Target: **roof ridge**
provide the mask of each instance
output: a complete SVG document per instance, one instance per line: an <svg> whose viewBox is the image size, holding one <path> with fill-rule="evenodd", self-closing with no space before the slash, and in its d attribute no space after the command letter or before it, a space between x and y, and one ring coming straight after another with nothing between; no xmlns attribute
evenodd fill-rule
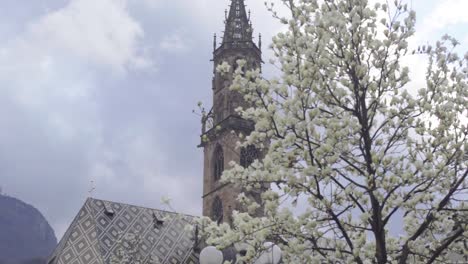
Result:
<svg viewBox="0 0 468 264"><path fill-rule="evenodd" d="M167 213L171 214L182 215L195 218L195 217L199 217L201 216L190 215L190 214L174 212L166 210L159 209L136 205L128 203L119 202L101 199L98 199L90 197L87 199L98 201L111 203L123 205L136 207L138 208L152 210Z"/></svg>
<svg viewBox="0 0 468 264"><path fill-rule="evenodd" d="M66 243L69 239L73 230L73 227L77 225L80 219L81 213L83 209L87 209L88 210L88 214L91 215L93 225L92 229L93 227L97 233L96 227L95 216L93 211L91 207L87 208L86 208L88 204L91 204L91 200L94 198L88 197L80 208L78 212L73 219L70 224L68 228L58 243L57 246L47 259L47 263L51 263L51 260L53 264L60 262L59 261L59 259L62 253L66 246ZM99 254L98 256L101 264L103 261ZM82 234L85 235L87 234Z"/></svg>

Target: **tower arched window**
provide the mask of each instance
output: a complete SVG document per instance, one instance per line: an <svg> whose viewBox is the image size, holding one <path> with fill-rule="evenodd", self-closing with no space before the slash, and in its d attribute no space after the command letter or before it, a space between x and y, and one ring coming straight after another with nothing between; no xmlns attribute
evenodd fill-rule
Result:
<svg viewBox="0 0 468 264"><path fill-rule="evenodd" d="M249 145L249 146L241 148L240 159L240 165L244 167L245 168L249 167L258 157L259 156L258 151L256 147L252 145Z"/></svg>
<svg viewBox="0 0 468 264"><path fill-rule="evenodd" d="M215 149L213 158L214 162L213 172L214 178L215 180L219 180L224 170L224 153L222 147L218 144Z"/></svg>
<svg viewBox="0 0 468 264"><path fill-rule="evenodd" d="M213 202L212 207L212 220L217 222L220 223L223 221L224 214L223 211L223 205L221 199L217 196L216 196Z"/></svg>

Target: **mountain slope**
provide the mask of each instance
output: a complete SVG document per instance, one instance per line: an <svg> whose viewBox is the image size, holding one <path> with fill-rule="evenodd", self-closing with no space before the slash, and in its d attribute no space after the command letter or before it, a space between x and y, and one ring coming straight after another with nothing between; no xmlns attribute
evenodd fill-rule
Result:
<svg viewBox="0 0 468 264"><path fill-rule="evenodd" d="M17 199L11 197L0 195L0 262L13 263L21 260L32 259L38 257L45 257L49 255L57 244L57 241L53 230L45 218L36 208Z"/></svg>

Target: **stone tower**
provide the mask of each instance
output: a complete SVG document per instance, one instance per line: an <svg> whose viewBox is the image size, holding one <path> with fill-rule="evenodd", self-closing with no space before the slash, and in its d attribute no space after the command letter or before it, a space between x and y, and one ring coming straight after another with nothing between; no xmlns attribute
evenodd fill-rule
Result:
<svg viewBox="0 0 468 264"><path fill-rule="evenodd" d="M217 45L215 35L213 56L214 68L214 74L212 86L213 92L213 107L209 114L204 118L201 145L204 149L203 215L211 217L214 221L230 223L233 210L240 210L236 199L241 189L231 184L223 184L220 180L222 173L229 165L230 161L235 161L243 166L247 166L261 155L254 147L240 149L236 148L239 134L248 135L254 129L254 123L243 119L234 111L237 107L246 105L242 95L229 89L232 83L234 72L237 67L237 60L242 59L246 61L245 70L260 68L262 63L261 54L261 42L260 35L258 46L253 41L253 30L250 18L250 13L246 12L244 0L231 0L230 10L226 12L225 30L221 45ZM229 74L222 75L216 72L216 67L224 62L231 64L231 70Z"/></svg>

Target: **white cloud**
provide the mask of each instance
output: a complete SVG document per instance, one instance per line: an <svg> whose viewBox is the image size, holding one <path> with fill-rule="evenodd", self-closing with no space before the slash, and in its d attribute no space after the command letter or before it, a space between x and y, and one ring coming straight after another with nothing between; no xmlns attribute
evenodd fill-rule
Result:
<svg viewBox="0 0 468 264"><path fill-rule="evenodd" d="M143 45L144 31L136 20L131 17L127 11L125 0L71 0L66 6L51 12L37 19L29 25L25 31L20 33L13 39L8 40L0 45L0 84L3 88L0 95L11 97L17 103L37 113L43 113L45 119L65 135L71 136L71 131L82 131L90 125L77 124L76 118L86 123L96 121L92 111L96 108L89 96L97 87L96 81L98 74L109 73L121 74L131 69L153 69L153 63L146 54L148 49ZM87 115L75 113L81 110L85 111ZM75 104L82 107L70 109ZM55 109L62 109L59 113Z"/></svg>
<svg viewBox="0 0 468 264"><path fill-rule="evenodd" d="M184 52L189 50L189 47L187 43L188 41L184 35L180 32L175 32L171 34L164 37L160 43L160 47L163 51L179 53L180 52Z"/></svg>
<svg viewBox="0 0 468 264"><path fill-rule="evenodd" d="M468 23L468 17L466 14L466 10L468 10L468 1L464 0L445 0L441 1L437 1L438 3L435 7L432 12L425 20L425 24L431 27L431 29L442 29L448 26L454 25L462 23Z"/></svg>
<svg viewBox="0 0 468 264"><path fill-rule="evenodd" d="M431 8L427 15L426 13L422 22L418 28L419 29L417 34L418 38L425 41L429 40L433 41L440 38L440 37L448 32L457 38L461 38L460 34L465 34L465 29L468 23L468 17L466 14L466 10L468 10L468 1L464 0L453 0L431 1L425 2L427 1L417 0L417 5L420 9L428 4Z"/></svg>
<svg viewBox="0 0 468 264"><path fill-rule="evenodd" d="M144 32L138 22L133 19L127 12L125 1L119 0L102 0L98 1L90 0L72 0L68 5L63 8L48 14L37 21L30 26L30 36L34 41L33 45L42 44L42 47L49 51L55 49L62 50L69 55L73 54L83 60L111 67L118 70L122 70L127 67L140 66L144 65L148 67L152 63L143 57L141 43L144 36Z"/></svg>
<svg viewBox="0 0 468 264"><path fill-rule="evenodd" d="M31 201L52 219L59 236L63 233L65 225L75 213L75 209L65 208L57 202L51 201L44 193L64 194L75 193L68 203L75 203L86 196L89 186L88 180L95 174L101 174L107 177L122 177L122 174L114 175L104 167L100 165L106 161L104 155L112 144L105 132L111 129L102 116L102 103L98 95L110 87L104 81L124 79L135 71L153 70L152 56L146 56L149 49L145 42L145 33L137 20L129 14L125 0L71 0L64 6L31 20L26 27L0 43L0 103L2 101L0 143L1 149L8 151L0 153L2 168L7 172L1 182L15 191L12 193ZM41 192L32 191L30 186L43 186ZM121 157L122 163L129 163L126 157ZM15 164L29 164L26 166L19 166Z"/></svg>
<svg viewBox="0 0 468 264"><path fill-rule="evenodd" d="M149 7L155 9L153 8L157 8L160 7L161 3L161 0L143 0L144 4ZM134 0L137 1L142 1L140 0Z"/></svg>

